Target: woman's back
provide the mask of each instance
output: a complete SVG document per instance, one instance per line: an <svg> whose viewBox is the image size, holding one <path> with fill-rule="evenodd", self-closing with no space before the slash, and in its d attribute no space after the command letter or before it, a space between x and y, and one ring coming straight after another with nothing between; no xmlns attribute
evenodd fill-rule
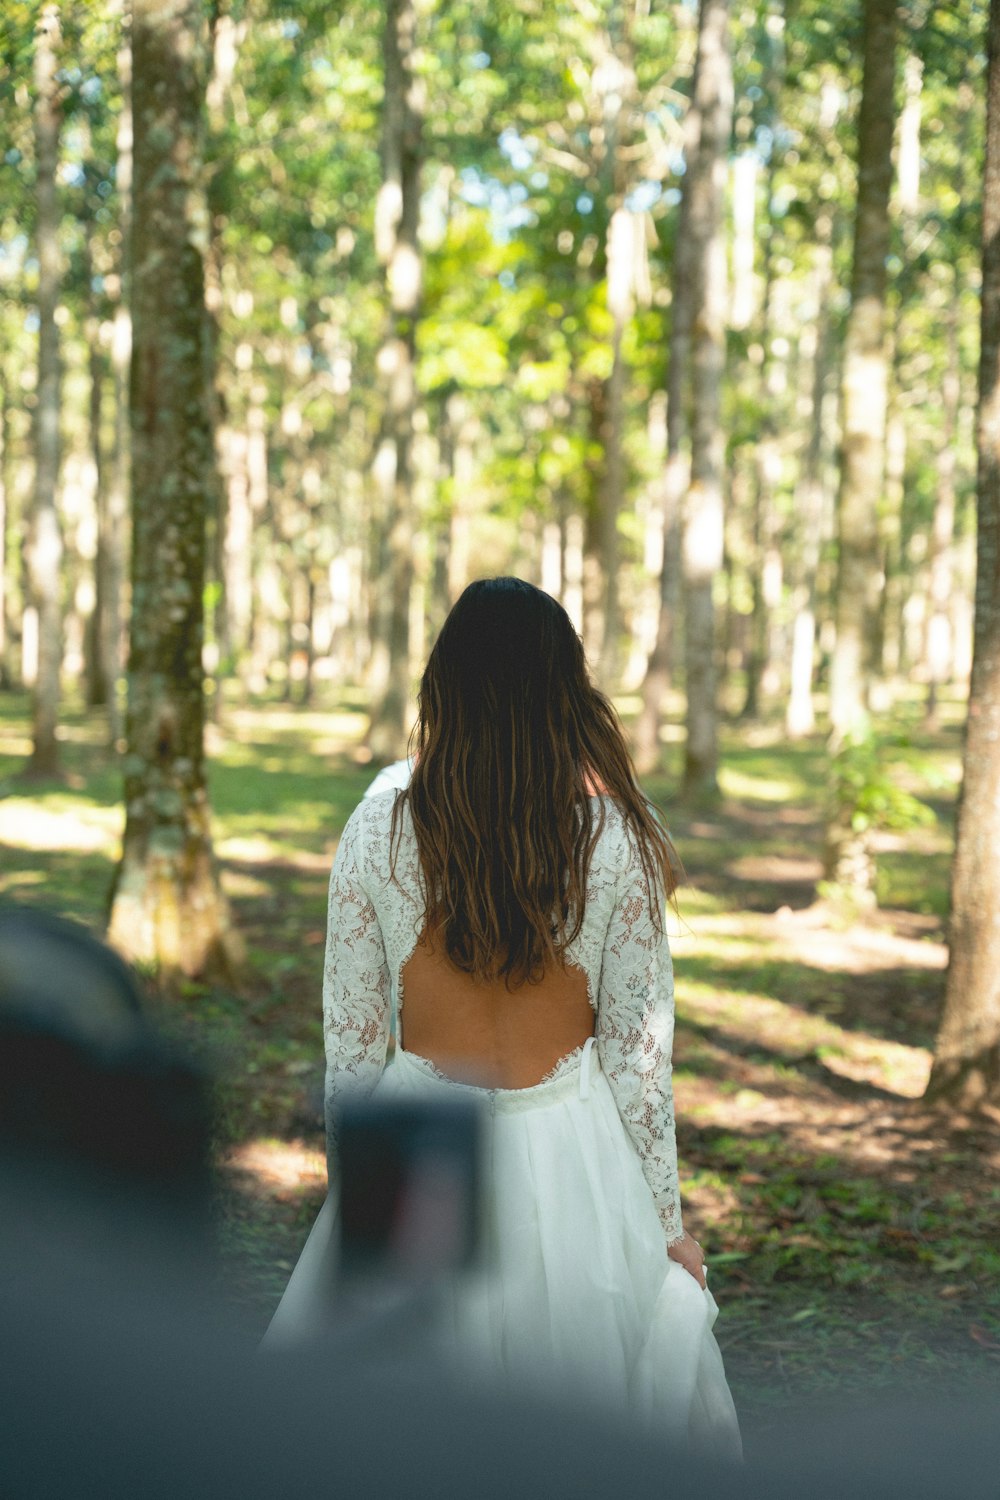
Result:
<svg viewBox="0 0 1000 1500"><path fill-rule="evenodd" d="M397 1040L407 1051L427 1059L446 1075L496 1088L521 1088L535 1085L593 1034L608 930L615 908L615 895L626 851L624 821L611 799L591 799L595 819L603 812L604 826L593 853L588 874L586 907L580 931L567 951L565 966L549 964L539 981L508 986L503 979L480 981L453 964L441 945L427 941L417 846L411 819L404 808L398 844L391 853L392 812L396 794L390 791L365 801L352 820L365 886L384 945L390 992L386 999L397 1015Z"/></svg>

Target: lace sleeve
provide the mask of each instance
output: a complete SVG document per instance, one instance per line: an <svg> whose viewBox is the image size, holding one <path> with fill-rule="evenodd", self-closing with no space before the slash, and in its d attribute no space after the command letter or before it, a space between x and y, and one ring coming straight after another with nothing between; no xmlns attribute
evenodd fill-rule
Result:
<svg viewBox="0 0 1000 1500"><path fill-rule="evenodd" d="M666 935L655 930L650 914L639 851L629 837L617 884L615 906L605 939L598 1001L597 1044L603 1069L609 1081L620 1114L637 1149L670 1245L682 1237L671 1062L674 1022L672 962Z"/></svg>
<svg viewBox="0 0 1000 1500"><path fill-rule="evenodd" d="M334 861L329 888L328 921L323 988L323 1012L326 1061L325 1106L328 1159L332 1156L334 1103L345 1088L359 1088L366 1092L374 1086L384 1068L390 1031L390 979L383 938L375 909L363 884L364 829L362 804L347 822Z"/></svg>

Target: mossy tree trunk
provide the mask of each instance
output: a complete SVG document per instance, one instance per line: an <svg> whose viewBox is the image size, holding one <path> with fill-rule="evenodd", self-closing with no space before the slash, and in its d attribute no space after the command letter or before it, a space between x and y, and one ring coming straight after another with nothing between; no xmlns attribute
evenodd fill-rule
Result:
<svg viewBox="0 0 1000 1500"><path fill-rule="evenodd" d="M203 8L199 0L133 0L133 65L134 177L131 292L133 339L131 386L133 558L125 787L127 816L123 853L113 892L109 935L126 953L167 975L229 974L240 952L213 860L204 760L203 597L207 514L215 484L203 262L205 228L200 155L204 57Z"/></svg>
<svg viewBox="0 0 1000 1500"><path fill-rule="evenodd" d="M974 648L957 839L952 870L950 948L945 1004L927 1096L967 1108L987 1102L1000 1105L1000 0L990 0L987 77L987 134L983 192L983 261L979 382L977 507L978 521Z"/></svg>

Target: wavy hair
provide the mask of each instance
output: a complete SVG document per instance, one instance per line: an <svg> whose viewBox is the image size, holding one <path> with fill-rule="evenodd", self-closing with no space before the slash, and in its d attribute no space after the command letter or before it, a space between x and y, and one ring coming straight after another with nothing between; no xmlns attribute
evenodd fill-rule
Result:
<svg viewBox="0 0 1000 1500"><path fill-rule="evenodd" d="M589 862L606 820L603 800L589 800L596 789L613 799L640 854L651 917L662 931L664 897L674 894L678 867L669 836L639 787L619 719L609 700L590 681L582 644L564 608L549 595L519 578L499 577L470 583L449 613L429 657L420 685L418 719L410 739L416 762L409 787L396 798L392 820L393 876L403 809L409 807L418 847L428 940L442 943L453 964L482 982L503 977L509 988L540 980L548 967L560 964L583 923Z"/></svg>

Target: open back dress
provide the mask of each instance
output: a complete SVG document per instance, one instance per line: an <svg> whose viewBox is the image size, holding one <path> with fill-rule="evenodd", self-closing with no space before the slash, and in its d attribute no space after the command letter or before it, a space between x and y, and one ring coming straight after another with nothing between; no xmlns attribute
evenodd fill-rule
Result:
<svg viewBox="0 0 1000 1500"><path fill-rule="evenodd" d="M712 1327L718 1311L713 1298L666 1250L682 1236L671 1068L674 1010L669 942L651 918L639 852L617 805L608 797L592 800L593 817L604 821L589 867L583 925L565 955L565 967L517 990L478 983L426 947L418 849L408 809L404 809L391 874L390 829L396 790L362 801L344 828L331 875L324 985L327 1121L344 1090L376 1090L385 1097L472 1094L489 1106L487 1274L470 1290L456 1290L452 1314L456 1339L465 1350L486 1360L501 1378L552 1384L643 1420L659 1434L721 1459L739 1458L739 1427ZM322 1306L335 1214L332 1195L318 1218L268 1333L270 1339L308 1328L311 1309Z"/></svg>

